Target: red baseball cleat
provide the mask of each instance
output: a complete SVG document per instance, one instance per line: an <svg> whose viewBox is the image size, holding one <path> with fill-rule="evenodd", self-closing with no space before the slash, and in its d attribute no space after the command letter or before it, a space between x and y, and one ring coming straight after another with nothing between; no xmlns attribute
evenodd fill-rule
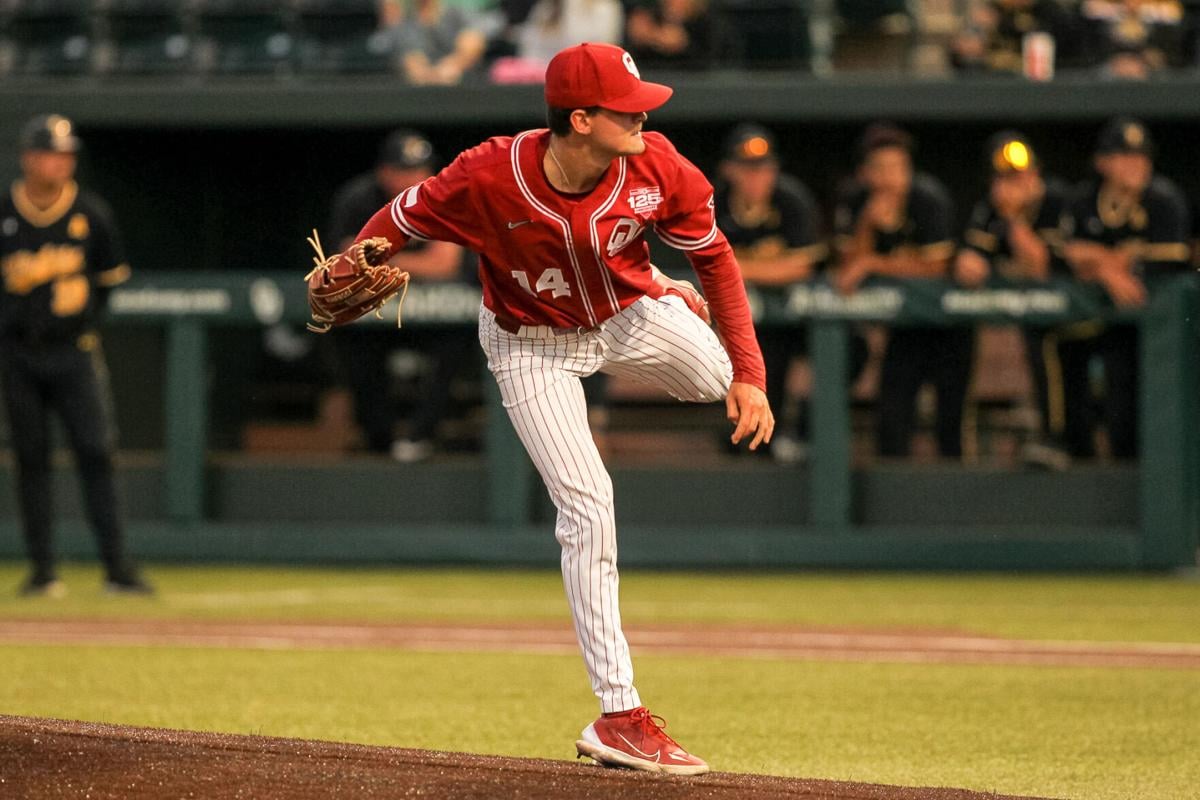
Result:
<svg viewBox="0 0 1200 800"><path fill-rule="evenodd" d="M665 732L665 720L652 714L643 706L628 712L602 716L584 729L576 745L579 756L587 756L601 765L681 775L697 775L710 771L706 762L688 753Z"/></svg>

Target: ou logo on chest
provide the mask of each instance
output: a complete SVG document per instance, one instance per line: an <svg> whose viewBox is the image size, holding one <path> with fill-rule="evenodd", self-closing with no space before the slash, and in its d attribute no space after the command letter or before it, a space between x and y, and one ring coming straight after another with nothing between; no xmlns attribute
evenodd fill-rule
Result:
<svg viewBox="0 0 1200 800"><path fill-rule="evenodd" d="M610 236L606 247L607 255L611 258L634 241L640 236L645 227L635 219L623 218L616 223Z"/></svg>

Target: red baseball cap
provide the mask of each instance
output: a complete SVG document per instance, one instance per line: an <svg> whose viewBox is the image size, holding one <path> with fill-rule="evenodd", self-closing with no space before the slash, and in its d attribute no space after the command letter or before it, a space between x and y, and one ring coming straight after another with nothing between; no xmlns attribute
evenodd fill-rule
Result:
<svg viewBox="0 0 1200 800"><path fill-rule="evenodd" d="M545 85L545 98L548 105L558 108L574 109L596 106L618 112L633 113L653 110L663 105L674 92L671 88L660 84L643 81L631 56L620 47L601 43L584 43L565 49L556 54L547 67Z"/></svg>

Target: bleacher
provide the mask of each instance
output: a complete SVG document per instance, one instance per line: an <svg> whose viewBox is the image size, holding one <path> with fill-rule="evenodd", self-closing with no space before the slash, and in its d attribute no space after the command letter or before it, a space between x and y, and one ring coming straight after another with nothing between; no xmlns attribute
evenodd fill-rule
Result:
<svg viewBox="0 0 1200 800"><path fill-rule="evenodd" d="M266 76L314 75L371 72L387 74L394 68L394 38L377 29L375 3L370 0L0 0L0 78L116 77L166 75L219 76L231 75Z"/></svg>
<svg viewBox="0 0 1200 800"><path fill-rule="evenodd" d="M396 40L391 31L380 29L375 0L0 0L0 78L124 77L156 75L314 77L345 74L396 74ZM715 0L708 11L716 17L728 47L713 57L713 67L723 69L828 71L831 67L876 69L909 68L919 50L919 40L937 29L944 14L928 14L924 7L946 5L952 0L864 2L857 0Z"/></svg>

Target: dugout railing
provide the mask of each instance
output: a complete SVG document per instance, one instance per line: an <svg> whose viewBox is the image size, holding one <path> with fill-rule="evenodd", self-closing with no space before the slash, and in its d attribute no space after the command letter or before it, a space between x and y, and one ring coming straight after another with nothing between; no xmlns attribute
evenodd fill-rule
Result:
<svg viewBox="0 0 1200 800"><path fill-rule="evenodd" d="M969 291L936 281L904 286L875 281L848 298L821 284L799 284L780 297L750 296L759 325L808 326L813 381L811 458L807 469L785 472L786 480L806 481L804 517L787 524L761 524L747 507L744 524L623 525L622 558L637 564L707 566L833 566L883 568L1075 568L1172 569L1195 565L1200 513L1200 324L1197 281L1187 276L1157 285L1145 311L1116 313L1099 292L1067 282ZM849 399L846 387L848 327L857 322L882 322L892 325L1056 324L1072 320L1118 317L1141 326L1140 460L1137 471L1136 525L1031 525L1027 514L1014 514L1012 524L907 525L863 524L856 513L856 475L852 467ZM553 557L551 528L536 512L541 487L502 410L490 379L482 490L486 495L484 519L475 524L406 521L403 491L396 492L395 523L233 524L211 520L206 503L211 467L207 442L210 392L207 373L209 331L217 326L259 326L307 321L303 284L293 275L145 273L110 296L111 325L162 325L166 330L165 449L162 467L162 521L139 533L145 552L162 557L270 560L371 560L527 562ZM405 306L405 325L475 324L479 290L462 284L414 285ZM736 503L740 483L756 477L731 473L726 484L730 503ZM379 472L373 492L384 492L403 472ZM394 312L358 324L395 326ZM332 497L341 479L331 471L327 484Z"/></svg>

